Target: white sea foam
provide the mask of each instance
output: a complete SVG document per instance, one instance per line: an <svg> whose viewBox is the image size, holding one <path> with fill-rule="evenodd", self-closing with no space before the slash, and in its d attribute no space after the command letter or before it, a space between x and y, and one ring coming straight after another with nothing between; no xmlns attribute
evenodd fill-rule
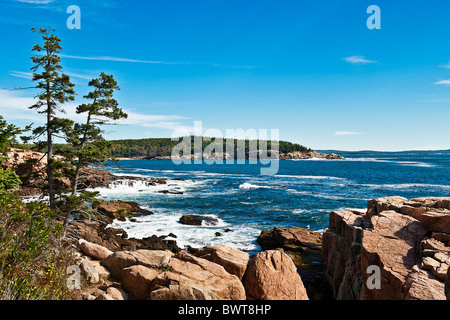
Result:
<svg viewBox="0 0 450 320"><path fill-rule="evenodd" d="M297 214L302 214L308 212L308 210L304 209L296 209L292 210L292 213Z"/></svg>
<svg viewBox="0 0 450 320"><path fill-rule="evenodd" d="M246 190L258 189L263 188L272 188L271 186L257 185L245 182L245 183L239 185L239 189Z"/></svg>
<svg viewBox="0 0 450 320"><path fill-rule="evenodd" d="M102 196L107 197L116 196L126 194L128 195L143 194L161 193L161 191L167 191L171 195L177 195L182 194L198 187L207 182L202 180L197 181L189 180L166 180L166 184L161 184L157 183L153 184L147 180L120 179L113 182L106 186L89 189L91 191L99 191Z"/></svg>
<svg viewBox="0 0 450 320"><path fill-rule="evenodd" d="M259 228L253 227L246 225L231 225L225 222L216 215L210 214L202 215L219 220L216 225L205 225L197 226L180 224L179 220L182 214L186 214L186 212L180 212L160 210L154 209L155 214L136 218L136 222L115 220L110 226L116 228L121 228L125 230L129 237L142 238L154 235L160 236L172 233L176 235L176 239L170 238L176 240L177 244L180 248L184 248L189 245L195 248L212 245L224 245L234 247L238 249L251 251L256 250L258 246L254 241L260 232ZM231 232L224 232L228 228L232 228ZM218 231L221 235L219 236L215 235Z"/></svg>

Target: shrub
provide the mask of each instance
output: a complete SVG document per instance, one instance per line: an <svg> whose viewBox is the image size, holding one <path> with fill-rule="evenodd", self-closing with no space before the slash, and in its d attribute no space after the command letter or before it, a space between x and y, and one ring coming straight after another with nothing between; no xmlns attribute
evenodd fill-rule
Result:
<svg viewBox="0 0 450 320"><path fill-rule="evenodd" d="M70 251L60 241L62 226L53 219L55 213L44 203L36 202L24 203L16 196L6 191L0 191L0 299L29 300L53 300L69 298L69 293L66 286L67 268L72 262Z"/></svg>

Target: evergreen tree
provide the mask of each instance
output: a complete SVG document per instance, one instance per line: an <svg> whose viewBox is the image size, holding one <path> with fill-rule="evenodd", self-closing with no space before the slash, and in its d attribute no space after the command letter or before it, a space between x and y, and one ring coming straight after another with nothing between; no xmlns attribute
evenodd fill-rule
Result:
<svg viewBox="0 0 450 320"><path fill-rule="evenodd" d="M39 100L29 108L38 110L38 113L47 115L45 125L37 127L33 131L34 138L38 138L43 135L46 135L47 175L49 200L50 208L55 209L55 193L54 176L53 172L54 168L54 156L53 141L55 136L73 123L73 121L55 116L57 111L64 112L60 105L66 102L74 100L75 93L69 76L62 72L61 60L59 55L62 48L60 44L60 39L52 33L56 29L48 29L40 28L38 32L42 35L43 46L36 44L31 50L37 54L31 57L33 64L32 70L33 74L32 80L37 82L36 88L41 90L36 97ZM33 32L37 30L32 28Z"/></svg>
<svg viewBox="0 0 450 320"><path fill-rule="evenodd" d="M64 227L66 228L71 211L76 208L81 203L78 198L83 197L85 200L96 194L85 193L78 196L77 194L80 177L80 170L89 165L101 165L105 164L107 160L111 158L110 153L111 143L103 138L100 126L104 125L111 124L116 120L127 118L127 114L118 106L118 102L113 98L114 90L120 90L113 76L101 72L100 77L89 82L89 86L93 87L93 91L89 92L84 98L90 100L90 103L82 104L77 107L76 114L86 114L86 122L83 124L75 123L70 129L65 131L67 140L71 147L66 153L66 157L70 160L73 165L74 169L71 185L72 191L70 196L66 196L67 204Z"/></svg>

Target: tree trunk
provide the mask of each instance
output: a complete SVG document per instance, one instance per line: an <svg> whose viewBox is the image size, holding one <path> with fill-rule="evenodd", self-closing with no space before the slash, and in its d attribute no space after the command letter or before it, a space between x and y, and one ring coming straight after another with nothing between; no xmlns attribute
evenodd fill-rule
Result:
<svg viewBox="0 0 450 320"><path fill-rule="evenodd" d="M49 201L49 205L51 209L55 209L55 191L53 177L53 152L52 135L51 120L52 120L50 96L49 91L50 91L49 84L47 82L47 175L48 187Z"/></svg>

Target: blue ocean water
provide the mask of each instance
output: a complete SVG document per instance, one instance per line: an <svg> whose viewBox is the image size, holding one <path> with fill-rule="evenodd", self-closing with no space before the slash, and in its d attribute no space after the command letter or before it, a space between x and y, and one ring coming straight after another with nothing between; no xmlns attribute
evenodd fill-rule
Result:
<svg viewBox="0 0 450 320"><path fill-rule="evenodd" d="M211 245L226 245L253 252L261 249L255 241L262 229L277 226L299 226L322 232L328 225L328 213L333 210L366 208L368 200L378 197L398 195L408 198L427 196L450 196L450 153L366 153L341 153L345 160L280 160L278 173L273 176L260 176L261 164L185 164L177 165L168 160L121 160L117 164L111 163L106 169L117 175L131 175L148 178L155 177L167 178L167 184L151 186L139 182L119 181L107 188L96 188L104 199L119 199L137 202L143 207L151 210L156 214L137 218L135 222L129 221L114 221L113 226L125 229L130 237L142 238L155 234L159 236L174 233L179 247L189 245L196 247ZM183 225L178 222L182 214L196 214L217 219L215 224L198 226ZM186 180L171 180L179 177ZM166 189L169 193L160 193Z"/></svg>

